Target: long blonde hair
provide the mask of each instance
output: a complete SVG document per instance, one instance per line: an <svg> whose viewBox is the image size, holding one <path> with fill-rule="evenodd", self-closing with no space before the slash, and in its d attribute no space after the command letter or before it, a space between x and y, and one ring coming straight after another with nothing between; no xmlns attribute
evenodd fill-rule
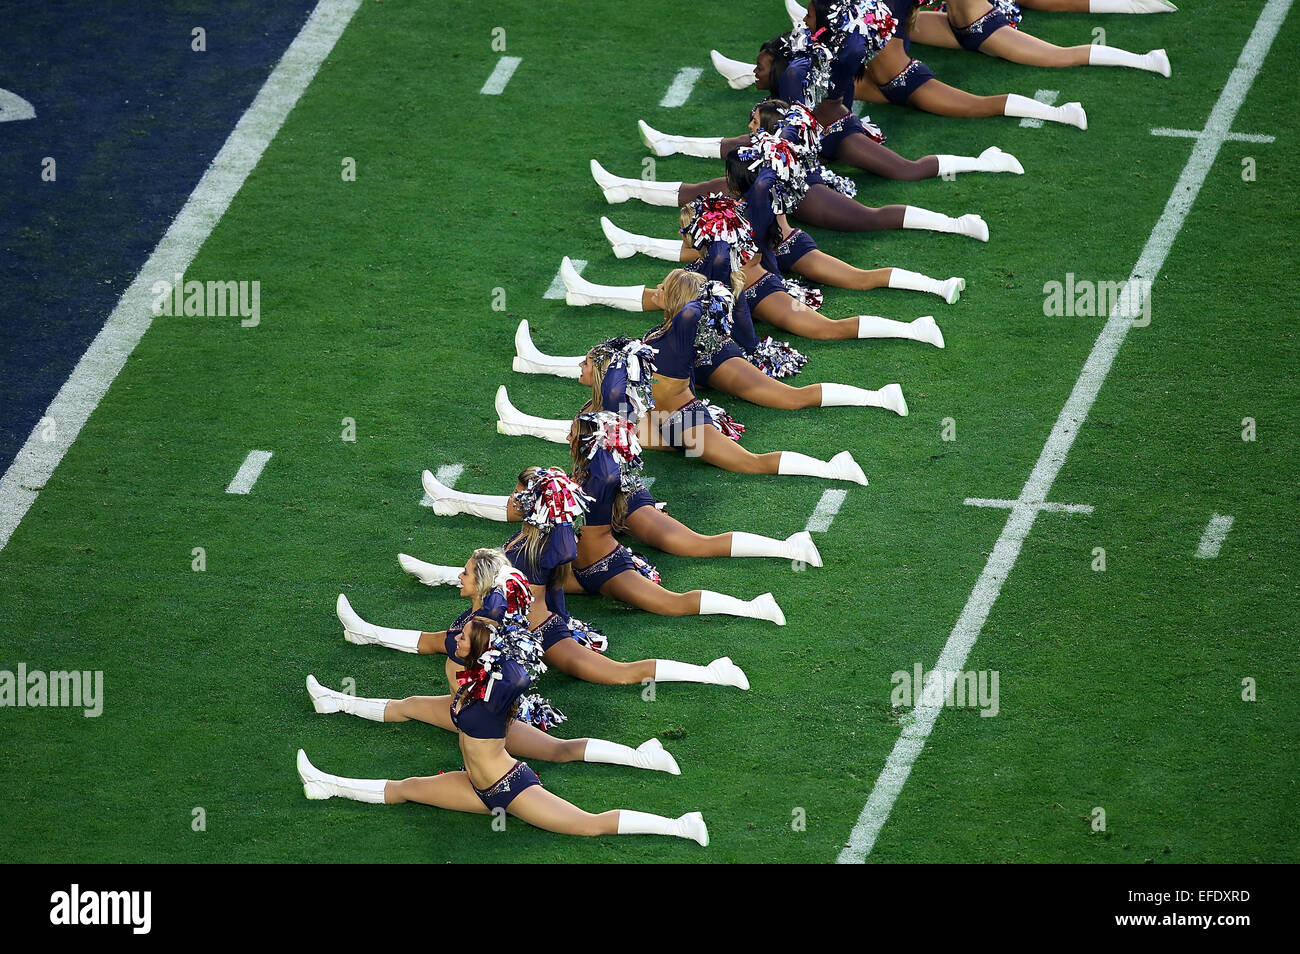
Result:
<svg viewBox="0 0 1300 954"><path fill-rule="evenodd" d="M524 520L518 535L523 540L522 551L524 560L533 567L539 567L545 536L538 528ZM534 465L525 468L518 476L518 484L525 486L534 478L541 468ZM552 571L554 578L562 583L567 581L572 569L571 562L560 565Z"/></svg>
<svg viewBox="0 0 1300 954"><path fill-rule="evenodd" d="M657 337L671 328L673 318L691 301L696 297L707 281L701 274L683 269L675 269L665 278L662 299L665 318L663 324L646 338Z"/></svg>
<svg viewBox="0 0 1300 954"><path fill-rule="evenodd" d="M592 395L580 411L585 412L596 412L604 410L602 395L603 379L613 358L612 354L603 354L603 364L589 352L588 359L592 369Z"/></svg>
<svg viewBox="0 0 1300 954"><path fill-rule="evenodd" d="M582 437L595 433L597 427L594 423L579 416L575 418L574 425L577 439L571 448L572 464L571 475L575 481L585 485L590 475L590 463L586 453L583 449ZM611 515L611 530L620 533L626 531L627 503L627 493L620 488L616 493Z"/></svg>

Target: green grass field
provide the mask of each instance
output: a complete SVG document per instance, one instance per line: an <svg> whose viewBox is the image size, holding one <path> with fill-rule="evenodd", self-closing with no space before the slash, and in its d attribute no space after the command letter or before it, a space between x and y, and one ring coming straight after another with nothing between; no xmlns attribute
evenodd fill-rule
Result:
<svg viewBox="0 0 1300 954"><path fill-rule="evenodd" d="M990 243L924 232L814 235L824 250L863 267L895 265L968 282L956 306L919 293L827 291L826 314L936 315L948 342L943 352L907 342L795 342L811 359L795 382L902 383L912 415L848 408L786 413L719 398L747 427L745 447L827 456L848 448L865 467L871 486L726 473L662 453L648 456L655 494L696 530L801 531L825 488L848 488L846 503L819 542L826 566L797 573L779 560L685 559L648 551L671 588L777 595L788 627L722 617L669 619L578 596L570 609L609 633L613 658L735 659L750 675L750 692L671 683L646 703L638 688L590 686L553 671L541 687L571 718L557 733L636 743L658 735L683 766L680 778L603 765L534 763L548 788L589 810L704 811L713 843L706 849L670 838L578 839L430 808L305 801L293 765L300 745L327 772L396 779L460 766L455 737L433 728L313 714L304 676L385 698L440 691L443 660L346 644L332 607L340 591L371 621L440 630L464 607L451 591L425 589L398 569L397 552L444 564L506 539L502 526L420 508L420 470L463 463L458 489L504 494L522 465L566 463L564 447L496 434L492 394L504 382L520 408L549 417L572 415L584 396L573 382L511 372L513 329L526 317L542 350L571 355L608 335L647 331L654 318L542 299L564 254L590 261L585 276L609 284L657 283L667 263L615 258L598 230L602 213L633 232L672 236L676 211L636 204L607 208L586 169L593 156L618 175L641 174L636 119L684 135L737 134L753 101L707 68L709 47L740 58L789 25L778 0L712 5L365 2L186 277L262 282L262 324L245 330L236 319L158 318L1 556L0 668L104 670L105 713L93 720L72 709L7 709L0 713L0 858L10 861L355 862L833 862L900 733L890 674L935 663L1006 520L1006 511L964 506L965 497L1016 498L1106 318L1043 316L1044 282L1127 279L1192 149L1190 139L1152 137L1152 126L1201 130L1264 3L1186 1L1176 16L1025 15L1025 28L1060 45L1088 42L1099 25L1113 47L1169 50L1174 77L1118 69L1041 70L958 51L914 49L947 82L981 93L1057 90L1088 108L1090 129L943 118L882 106L870 110L902 155L973 154L994 143L1019 157L1027 172L900 184L858 174L861 201L984 215ZM966 666L1000 673L1000 715L956 708L943 712L868 860L879 862L1296 862L1297 744L1297 442L1293 163L1299 127L1288 68L1300 55L1294 16L1280 33L1233 127L1276 142L1226 142L1152 292L1152 324L1131 332L1050 496L1093 513L1041 513ZM500 97L478 92L501 54L489 45L496 26L522 64ZM250 496L223 492L251 448L275 453ZM719 174L716 160L659 158L658 179L699 181ZM1212 512L1236 518L1217 560L1194 558ZM656 105L679 68L706 67L683 108ZM340 161L356 158L357 181L341 181ZM205 548L206 571L191 570L192 548ZM492 310L493 289L505 288L507 311Z"/></svg>

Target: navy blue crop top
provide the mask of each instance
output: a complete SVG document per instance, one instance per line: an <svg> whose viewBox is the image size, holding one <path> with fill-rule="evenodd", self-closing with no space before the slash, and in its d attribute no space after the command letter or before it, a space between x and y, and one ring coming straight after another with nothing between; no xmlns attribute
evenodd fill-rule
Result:
<svg viewBox="0 0 1300 954"><path fill-rule="evenodd" d="M586 525L590 527L611 525L614 504L621 489L621 468L610 452L602 448L589 460L589 475L583 486L583 491L594 500L589 507L586 516Z"/></svg>
<svg viewBox="0 0 1300 954"><path fill-rule="evenodd" d="M644 337L644 341L658 350L655 360L657 373L665 376L687 380L694 392L694 368L696 361L695 341L700 320L703 315L703 306L697 301L690 301L673 317L670 324L666 322L657 326Z"/></svg>
<svg viewBox="0 0 1300 954"><path fill-rule="evenodd" d="M771 190L778 179L776 172L769 168L763 168L754 183L744 197L746 204L746 214L753 231L754 238L761 251L761 263L764 269L773 274L780 274L771 242L772 227L775 220L771 199Z"/></svg>
<svg viewBox="0 0 1300 954"><path fill-rule="evenodd" d="M554 614L567 617L563 586L555 569L577 558L577 544L575 531L572 523L560 523L545 535L537 563L528 559L524 545L524 536L521 532L508 540L502 549L515 567L524 574L530 584L545 587L547 608Z"/></svg>
<svg viewBox="0 0 1300 954"><path fill-rule="evenodd" d="M711 244L705 257L687 266L688 270L699 272L707 279L719 282L730 290L732 274L730 247L728 242L716 241ZM758 341L747 299L741 294L736 299L733 307L731 337L746 353L751 353L758 347Z"/></svg>
<svg viewBox="0 0 1300 954"><path fill-rule="evenodd" d="M465 699L458 710L454 703L451 709L451 720L458 730L468 737L478 739L504 739L508 731L511 711L516 701L528 688L531 681L526 670L511 658L498 658L495 669L501 678L489 678L483 699Z"/></svg>

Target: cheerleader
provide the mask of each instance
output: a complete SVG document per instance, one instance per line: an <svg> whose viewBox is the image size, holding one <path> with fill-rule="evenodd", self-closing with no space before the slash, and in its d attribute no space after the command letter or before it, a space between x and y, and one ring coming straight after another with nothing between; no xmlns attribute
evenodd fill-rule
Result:
<svg viewBox="0 0 1300 954"><path fill-rule="evenodd" d="M1156 49L1142 55L1099 44L1087 44L1060 48L1020 30L1020 5L1010 0L947 0L938 12L925 11L918 14L912 39L921 44L980 52L1016 63L1040 67L1113 66L1133 68L1158 73L1166 78L1172 75L1169 60L1165 49Z"/></svg>
<svg viewBox="0 0 1300 954"><path fill-rule="evenodd" d="M533 769L510 754L506 742L532 677L525 663L533 662L509 625L498 628L483 618L471 618L456 636L455 649L458 658L473 661L456 675L460 686L449 707L450 720L457 730L465 769L433 776L397 780L348 778L329 774L315 767L301 748L297 755L297 769L307 798L317 800L339 797L382 805L412 802L478 814L505 812L544 830L574 835L659 834L687 838L707 846L708 832L700 812L692 812L675 819L625 809L591 814L545 790Z"/></svg>

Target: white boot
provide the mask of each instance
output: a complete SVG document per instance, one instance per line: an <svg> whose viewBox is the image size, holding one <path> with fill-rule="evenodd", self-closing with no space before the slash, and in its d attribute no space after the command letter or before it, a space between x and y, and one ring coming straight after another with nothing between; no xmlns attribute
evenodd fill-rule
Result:
<svg viewBox="0 0 1300 954"><path fill-rule="evenodd" d="M606 217L601 217L600 222L605 236L610 243L617 258L624 259L639 253L658 259L677 263L681 261L683 247L680 241L665 239L657 239L632 233L618 228Z"/></svg>
<svg viewBox="0 0 1300 954"><path fill-rule="evenodd" d="M683 682L730 686L746 690L751 686L743 671L728 657L722 657L705 666L692 665L670 660L656 659L654 681L659 682Z"/></svg>
<svg viewBox="0 0 1300 954"><path fill-rule="evenodd" d="M987 243L989 234L987 225L980 215L968 214L955 218L917 207L906 206L902 229L925 230L965 235Z"/></svg>
<svg viewBox="0 0 1300 954"><path fill-rule="evenodd" d="M313 675L308 675L306 683L316 713L328 713L345 712L371 721L384 722L386 706L390 700L384 699L360 698L325 687L319 683Z"/></svg>
<svg viewBox="0 0 1300 954"><path fill-rule="evenodd" d="M1139 69L1158 73L1167 78L1171 75L1171 67L1165 49L1157 49L1144 54L1135 54L1119 49L1092 43L1089 47L1089 66L1115 66Z"/></svg>
<svg viewBox="0 0 1300 954"><path fill-rule="evenodd" d="M999 173L1003 172L1021 175L1025 172L1020 163L1013 155L1006 153L995 146L985 149L977 158L940 154L936 155L938 162L940 178L949 179L960 173L977 172Z"/></svg>
<svg viewBox="0 0 1300 954"><path fill-rule="evenodd" d="M1082 130L1087 130L1087 117L1082 105L1076 101L1059 106L1052 106L1018 94L1008 94L1004 110L1004 116L1030 118L1073 125Z"/></svg>
<svg viewBox="0 0 1300 954"><path fill-rule="evenodd" d="M701 813L697 812L688 813L675 820L648 813L623 809L619 810L618 835L641 834L652 834L669 835L693 840L702 846L708 846L708 833Z"/></svg>
<svg viewBox="0 0 1300 954"><path fill-rule="evenodd" d="M430 471L426 470L422 472L422 485L427 495L433 500L435 513L444 516L467 514L500 522L508 522L508 496L473 494L456 491L439 482Z"/></svg>
<svg viewBox="0 0 1300 954"><path fill-rule="evenodd" d="M796 0L785 0L787 12L792 21L792 25L796 26L804 22L807 10L806 5L802 5Z"/></svg>
<svg viewBox="0 0 1300 954"><path fill-rule="evenodd" d="M651 738L635 749L627 746L600 739L587 739L583 760L588 763L597 763L621 765L649 770L666 772L673 775L681 775L680 768L671 754L665 750L657 738Z"/></svg>
<svg viewBox="0 0 1300 954"><path fill-rule="evenodd" d="M550 356L543 353L534 345L531 339L528 321L523 319L517 329L515 339L516 354L512 363L513 370L520 373L548 374L564 378L578 379L581 373L580 368L583 356L565 357Z"/></svg>
<svg viewBox="0 0 1300 954"><path fill-rule="evenodd" d="M858 339L892 338L913 340L930 344L942 350L945 346L943 335L932 316L922 316L909 323L870 315L862 315L858 317Z"/></svg>
<svg viewBox="0 0 1300 954"><path fill-rule="evenodd" d="M449 585L459 585L459 576L464 571L462 567L445 566L426 563L404 553L398 553L399 564L404 571L416 577L422 583L428 586Z"/></svg>
<svg viewBox="0 0 1300 954"><path fill-rule="evenodd" d="M895 383L876 391L869 390L853 386L834 383L822 383L821 388L821 406L860 406L884 408L893 411L900 416L907 416L908 410L899 384Z"/></svg>
<svg viewBox="0 0 1300 954"><path fill-rule="evenodd" d="M622 203L634 198L652 205L678 207L678 194L682 182L662 182L625 178L612 175L601 166L596 160L592 159L590 163L591 174L604 193L605 200L611 204Z"/></svg>
<svg viewBox="0 0 1300 954"><path fill-rule="evenodd" d="M711 50L710 57L715 70L727 79L729 85L734 89L744 89L755 84L756 80L754 73L755 64L730 59L722 55L716 50Z"/></svg>
<svg viewBox="0 0 1300 954"><path fill-rule="evenodd" d="M378 645L388 648L410 653L418 653L418 645L421 634L421 630L402 630L376 626L366 622L359 617L352 608L345 595L340 594L336 604L336 613L345 630L345 640L358 645Z"/></svg>
<svg viewBox="0 0 1300 954"><path fill-rule="evenodd" d="M891 267L888 282L889 288L921 291L937 295L945 300L946 304L952 304L959 300L961 291L965 289L965 280L956 276L945 280L933 279L925 275L896 267Z"/></svg>
<svg viewBox="0 0 1300 954"><path fill-rule="evenodd" d="M1148 14L1177 12L1177 7L1167 0L1089 0L1089 12L1094 13L1117 14Z"/></svg>
<svg viewBox="0 0 1300 954"><path fill-rule="evenodd" d="M304 794L308 799L321 800L333 797L341 797L363 802L384 804L387 780L353 779L336 776L323 772L310 763L303 749L299 749L297 755L297 769L304 788Z"/></svg>
<svg viewBox="0 0 1300 954"><path fill-rule="evenodd" d="M786 621L783 613L771 593L765 593L750 601L746 601L710 590L701 590L699 615L726 615L765 620L784 626Z"/></svg>
<svg viewBox="0 0 1300 954"><path fill-rule="evenodd" d="M556 443L567 444L572 422L564 419L546 419L525 414L513 406L508 397L505 386L500 386L497 392L495 403L498 419L497 429L500 434L511 436L532 436Z"/></svg>
<svg viewBox="0 0 1300 954"><path fill-rule="evenodd" d="M847 451L839 453L829 461L822 461L796 452L782 451L778 466L778 473L782 475L800 475L852 482L867 486L868 481L861 468Z"/></svg>
<svg viewBox="0 0 1300 954"><path fill-rule="evenodd" d="M587 281L577 272L569 258L565 256L562 261L560 271L561 278L566 289L566 303L571 306L584 306L599 304L627 311L636 312L644 311L643 303L644 285L634 286L603 286Z"/></svg>
<svg viewBox="0 0 1300 954"><path fill-rule="evenodd" d="M660 157L678 154L710 159L721 159L721 151L722 137L685 137L665 134L654 129L642 120L637 120L642 141L655 155Z"/></svg>
<svg viewBox="0 0 1300 954"><path fill-rule="evenodd" d="M734 558L747 557L771 557L799 561L817 567L822 567L822 558L807 530L796 533L784 540L738 531L732 531L730 556Z"/></svg>

